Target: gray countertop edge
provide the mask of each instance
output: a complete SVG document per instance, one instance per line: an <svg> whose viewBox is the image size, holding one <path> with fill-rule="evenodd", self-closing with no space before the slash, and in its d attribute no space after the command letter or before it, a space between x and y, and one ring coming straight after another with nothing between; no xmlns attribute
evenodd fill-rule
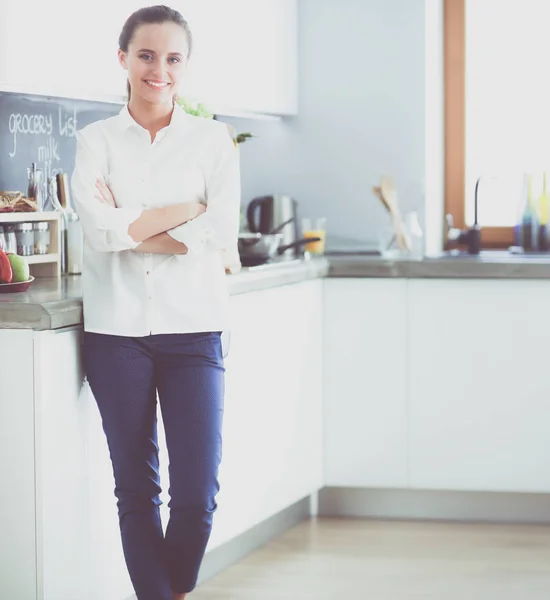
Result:
<svg viewBox="0 0 550 600"><path fill-rule="evenodd" d="M81 324L83 319L82 299L73 298L40 304L11 302L7 305L0 305L0 329L31 329L39 331L44 330L53 330Z"/></svg>
<svg viewBox="0 0 550 600"><path fill-rule="evenodd" d="M461 259L395 260L354 256L346 257L330 257L329 277L343 278L417 278L480 279L550 279L550 261L537 261L532 259L492 260Z"/></svg>
<svg viewBox="0 0 550 600"><path fill-rule="evenodd" d="M323 258L306 261L291 261L287 264L281 263L274 266L244 270L239 273L229 276L229 286L230 294L234 295L256 291L260 291L268 288L291 284L314 279L326 277L329 271L329 261Z"/></svg>

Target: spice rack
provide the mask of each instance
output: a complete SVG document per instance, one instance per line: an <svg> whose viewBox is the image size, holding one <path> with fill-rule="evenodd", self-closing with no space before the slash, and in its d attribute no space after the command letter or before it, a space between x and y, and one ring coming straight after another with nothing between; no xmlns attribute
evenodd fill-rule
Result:
<svg viewBox="0 0 550 600"><path fill-rule="evenodd" d="M30 274L35 277L53 277L61 275L61 240L60 213L56 211L50 211L48 212L22 212L0 213L0 225L30 222L49 222L50 226L50 245L47 253L24 256L30 267Z"/></svg>

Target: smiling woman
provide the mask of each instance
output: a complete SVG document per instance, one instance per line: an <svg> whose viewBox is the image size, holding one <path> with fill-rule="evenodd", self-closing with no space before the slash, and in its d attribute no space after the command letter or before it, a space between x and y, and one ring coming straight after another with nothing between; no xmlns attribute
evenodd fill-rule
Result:
<svg viewBox="0 0 550 600"><path fill-rule="evenodd" d="M123 67L128 70L127 91L130 100L133 86L136 91L144 87L159 89L166 93L171 92L173 97L191 53L192 45L192 36L188 23L179 12L164 6L156 6L138 10L127 19L119 38L119 59ZM151 49L152 44L148 43L151 39L158 43L157 39L162 39L164 43L156 51ZM163 35L159 36L159 28L163 28ZM147 24L153 27L140 27ZM156 55L159 50L162 56ZM182 37L182 30L186 34ZM164 59L166 64L161 64Z"/></svg>
<svg viewBox="0 0 550 600"><path fill-rule="evenodd" d="M138 600L181 600L195 587L217 507L218 477L221 449L225 370L220 333L229 328L229 295L224 265L228 252L237 254L240 207L239 154L224 123L187 114L175 100L193 44L188 25L178 12L164 5L139 9L127 19L119 39L118 61L127 72L129 99L118 115L91 124L77 132L77 149L72 180L73 198L84 230L83 292L84 324L84 369L100 413L112 460L124 557ZM169 461L170 518L164 536L159 510L160 481L156 423L157 396L162 413Z"/></svg>

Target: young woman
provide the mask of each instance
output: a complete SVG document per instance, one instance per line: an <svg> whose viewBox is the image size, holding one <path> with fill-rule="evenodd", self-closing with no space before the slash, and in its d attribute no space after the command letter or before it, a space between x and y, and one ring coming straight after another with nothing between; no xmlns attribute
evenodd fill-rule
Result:
<svg viewBox="0 0 550 600"><path fill-rule="evenodd" d="M224 264L224 250L236 248L239 225L240 193L238 153L224 123L188 115L174 100L191 50L191 36L187 23L178 12L162 5L140 9L128 18L119 37L119 61L127 71L129 100L118 115L89 125L77 133L77 152L71 188L85 235L83 282L84 308L84 367L100 412L112 462L122 542L128 570L139 600L181 600L194 588L211 529L219 485L217 477L220 460L224 386L224 368L220 336L228 326L228 294ZM164 537L159 512L159 467L156 422L157 392L164 425L169 461L170 518Z"/></svg>

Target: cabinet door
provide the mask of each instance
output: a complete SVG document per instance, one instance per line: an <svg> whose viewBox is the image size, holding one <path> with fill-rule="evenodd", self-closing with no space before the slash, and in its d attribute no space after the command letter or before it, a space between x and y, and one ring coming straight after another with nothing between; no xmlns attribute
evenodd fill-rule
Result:
<svg viewBox="0 0 550 600"><path fill-rule="evenodd" d="M276 114L295 114L297 110L297 0L176 0L172 6L182 12L192 28L194 48L186 80L181 89L181 94L216 107ZM118 38L124 22L137 9L151 4L145 0L122 0L115 2L81 3L76 12L73 0L51 0L46 3L33 3L31 13L26 3L10 2L0 7L0 88L4 83L10 89L61 96L112 100L125 97L126 74L119 64L117 56Z"/></svg>
<svg viewBox="0 0 550 600"><path fill-rule="evenodd" d="M219 507L209 549L219 545L322 487L321 356L321 281L313 281L245 294L232 297L234 326L231 332L229 354L226 360L226 395L224 425L224 446L220 477Z"/></svg>
<svg viewBox="0 0 550 600"><path fill-rule="evenodd" d="M88 573L89 555L87 478L86 457L86 420L85 407L80 394L83 381L83 374L80 362L80 329L73 329L61 332L47 331L34 333L34 373L36 468L37 529L39 571L42 575L43 595L38 596L46 600L88 600Z"/></svg>
<svg viewBox="0 0 550 600"><path fill-rule="evenodd" d="M193 50L183 94L208 104L263 113L286 114L297 114L297 0L200 0L181 0L179 6L190 25L193 36Z"/></svg>
<svg viewBox="0 0 550 600"><path fill-rule="evenodd" d="M550 328L548 305L550 282L518 280L415 280L410 283L410 308L411 362L410 453L411 485L417 488L537 492L550 492L550 387L548 375Z"/></svg>
<svg viewBox="0 0 550 600"><path fill-rule="evenodd" d="M33 354L33 332L29 330L0 329L0 346L2 353L0 364L0 552L0 598L8 600L35 600L37 596L37 568L40 560L37 556L35 486L35 458Z"/></svg>
<svg viewBox="0 0 550 600"><path fill-rule="evenodd" d="M118 37L125 21L135 9L151 4L141 0L119 0L115 2L79 3L77 8L72 0L50 0L46 2L33 2L31 7L26 3L9 1L5 7L0 8L0 17L5 16L4 24L0 23L0 33L5 33L0 40L0 49L3 55L0 61L0 83L7 83L10 89L18 89L29 92L73 97L109 99L113 96L123 97L126 91L125 86L126 76L117 59Z"/></svg>
<svg viewBox="0 0 550 600"><path fill-rule="evenodd" d="M400 279L327 279L325 283L324 345L325 349L324 371L325 399L324 427L325 431L325 486L405 487L407 483L407 420L407 334L406 311L407 281Z"/></svg>

